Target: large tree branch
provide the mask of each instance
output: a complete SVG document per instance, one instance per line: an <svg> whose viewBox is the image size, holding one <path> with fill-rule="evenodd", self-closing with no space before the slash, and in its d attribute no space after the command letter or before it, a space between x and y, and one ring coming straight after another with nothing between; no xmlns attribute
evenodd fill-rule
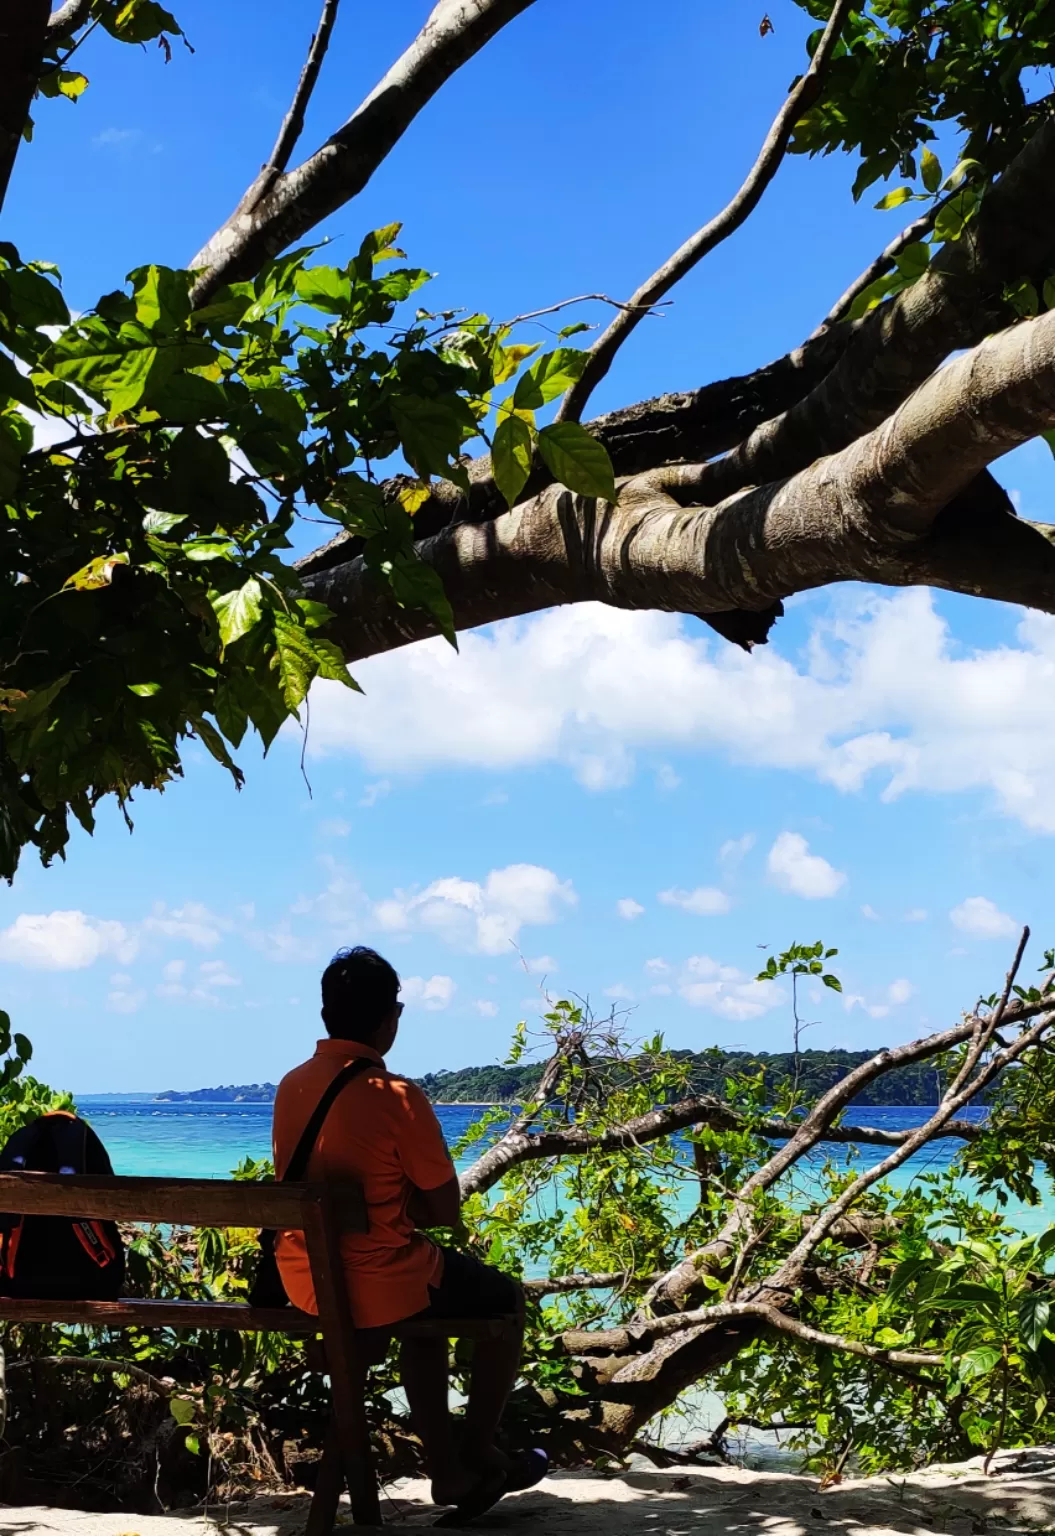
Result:
<svg viewBox="0 0 1055 1536"><path fill-rule="evenodd" d="M636 475L666 463L704 460L731 448L757 425L791 406L826 376L853 336L853 326L841 326L748 374L712 383L695 391L670 393L610 412L588 423L589 431L605 445L618 476ZM494 481L489 456L481 456L469 465L470 490L467 494L447 480L432 482L430 499L414 514L417 539L429 538L455 522L484 523L503 515L508 508ZM342 533L297 563L304 576L342 564L359 553L361 541ZM537 464L522 499L539 494L552 481L548 473ZM384 483L385 496L393 501L408 481L398 476Z"/></svg>
<svg viewBox="0 0 1055 1536"><path fill-rule="evenodd" d="M739 489L794 473L820 455L834 453L882 421L957 348L973 345L990 332L1007 324L1011 313L1003 295L1006 286L1031 275L1046 275L1055 256L1055 201L1048 195L1055 172L1055 120L1048 119L985 197L980 212L958 242L947 243L924 276L890 302L877 307L858 327L852 342L825 380L790 410L757 429L732 453L710 466L700 482L700 496L712 505Z"/></svg>
<svg viewBox="0 0 1055 1536"><path fill-rule="evenodd" d="M717 1130L752 1130L769 1140L789 1140L799 1134L801 1124L773 1117L750 1123L723 1101L711 1095L701 1095L653 1110L619 1126L596 1132L573 1127L532 1134L505 1135L459 1176L462 1198L488 1191L511 1169L528 1162L614 1152L648 1144L691 1127L705 1125ZM865 1126L843 1125L830 1127L823 1140L830 1143L899 1147L910 1133ZM980 1122L950 1121L938 1134L967 1141L975 1139L984 1130Z"/></svg>
<svg viewBox="0 0 1055 1536"><path fill-rule="evenodd" d="M960 521L938 516L990 461L1055 424L1055 311L994 336L928 379L889 420L842 451L783 482L748 491L710 508L683 508L675 496L692 499L708 466L681 466L628 481L614 506L554 488L485 525L456 524L420 546L420 553L442 578L459 630L569 602L599 600L618 607L694 613L761 612L790 594L847 579L891 585L933 584L1055 611L1055 548L1042 530L1005 513ZM336 614L329 631L350 662L433 634L433 621L421 611L398 609L357 560L307 577L305 587Z"/></svg>
<svg viewBox="0 0 1055 1536"><path fill-rule="evenodd" d="M0 0L0 209L4 202L37 85L46 44L50 14L50 0Z"/></svg>
<svg viewBox="0 0 1055 1536"><path fill-rule="evenodd" d="M51 46L65 41L89 19L93 0L66 0L50 17L47 29L47 41Z"/></svg>
<svg viewBox="0 0 1055 1536"><path fill-rule="evenodd" d="M212 237L189 265L204 271L193 293L199 304L221 284L254 275L262 265L360 192L403 134L440 87L512 20L531 5L534 0L439 0L419 35L345 124L300 166L280 176L261 200L249 209L241 203L229 220Z"/></svg>
<svg viewBox="0 0 1055 1536"><path fill-rule="evenodd" d="M618 351L650 309L711 251L731 236L750 217L779 168L797 123L821 95L824 74L854 0L837 0L806 72L795 84L773 122L755 162L739 190L721 212L683 243L676 252L643 283L590 349L589 361L582 375L563 398L556 419L578 421L592 393L607 374Z"/></svg>
<svg viewBox="0 0 1055 1536"><path fill-rule="evenodd" d="M805 1344L852 1354L876 1363L917 1368L942 1365L944 1357L940 1352L881 1348L862 1341L816 1329L786 1314L772 1305L755 1301L716 1304L690 1312L642 1320L623 1327L606 1330L569 1330L560 1337L568 1355L627 1354L640 1342L674 1337L688 1330L743 1319L760 1321L766 1331L791 1337Z"/></svg>

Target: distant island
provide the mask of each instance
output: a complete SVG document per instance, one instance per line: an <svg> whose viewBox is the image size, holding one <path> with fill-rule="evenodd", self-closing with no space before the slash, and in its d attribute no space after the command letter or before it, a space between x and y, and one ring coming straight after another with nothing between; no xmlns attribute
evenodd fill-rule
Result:
<svg viewBox="0 0 1055 1536"><path fill-rule="evenodd" d="M542 1063L511 1066L489 1065L430 1073L416 1080L431 1100L438 1104L510 1104L530 1098L540 1078ZM691 1064L689 1092L723 1094L725 1078L733 1074L763 1072L767 1093L772 1094L794 1074L794 1054L714 1050L705 1052L675 1051L672 1055ZM941 1096L938 1076L933 1064L925 1063L906 1066L881 1077L854 1100L861 1106L920 1106L936 1104ZM875 1054L874 1050L857 1051L809 1049L799 1053L799 1084L807 1096L817 1097ZM269 1083L215 1087L183 1092L171 1090L155 1095L156 1103L272 1103L277 1087Z"/></svg>

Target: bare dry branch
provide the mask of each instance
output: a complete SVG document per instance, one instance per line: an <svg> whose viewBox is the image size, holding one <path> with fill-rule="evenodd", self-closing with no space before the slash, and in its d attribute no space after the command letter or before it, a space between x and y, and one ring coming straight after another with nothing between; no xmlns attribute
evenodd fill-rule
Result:
<svg viewBox="0 0 1055 1536"><path fill-rule="evenodd" d="M761 150L745 181L726 207L684 243L636 292L590 350L590 359L582 376L566 394L556 415L559 420L579 420L591 394L609 370L617 352L647 312L702 259L737 230L753 212L781 164L797 122L821 95L824 74L854 0L837 0L806 73L798 80L771 126Z"/></svg>
<svg viewBox="0 0 1055 1536"><path fill-rule="evenodd" d="M336 20L340 0L324 0L318 27L311 40L307 57L290 108L282 122L275 144L260 176L243 203L243 209L252 209L260 201L279 174L286 169L295 146L303 130L306 112L322 66Z"/></svg>
<svg viewBox="0 0 1055 1536"><path fill-rule="evenodd" d="M756 1319L769 1331L789 1336L809 1345L849 1353L882 1365L923 1368L941 1365L944 1357L939 1353L930 1351L883 1349L858 1340L816 1329L764 1302L745 1301L719 1304L687 1312L642 1320L611 1330L569 1330L560 1337L568 1355L628 1354L641 1342L668 1338L695 1329L740 1319Z"/></svg>
<svg viewBox="0 0 1055 1536"><path fill-rule="evenodd" d="M251 209L240 205L189 264L204 273L193 291L194 301L200 304L223 283L255 275L264 263L360 192L400 138L442 85L509 23L531 5L534 0L439 0L418 36L344 125L298 167L279 176L268 191Z"/></svg>
<svg viewBox="0 0 1055 1536"><path fill-rule="evenodd" d="M897 256L909 245L919 241L933 226L938 214L949 198L935 204L925 213L906 226L840 296L818 328L812 334L811 341L831 327L845 320L856 299L869 287L893 268Z"/></svg>
<svg viewBox="0 0 1055 1536"><path fill-rule="evenodd" d="M534 1134L506 1133L460 1176L462 1198L490 1190L510 1169L528 1162L617 1151L645 1145L688 1128L704 1125L723 1130L745 1130L748 1123L724 1102L710 1095L701 1095L656 1109L625 1124L595 1133L573 1127ZM863 1126L843 1125L829 1128L823 1140L838 1144L866 1144L897 1147L909 1133ZM751 1127L763 1138L786 1141L798 1135L801 1125L771 1116ZM940 1134L966 1141L975 1139L984 1128L973 1121L950 1121Z"/></svg>
<svg viewBox="0 0 1055 1536"><path fill-rule="evenodd" d="M988 1045L992 1040L1003 1018L1030 934L1029 926L1025 926L1023 930L997 1006L988 1017L980 1016L973 1040L965 1056L964 1062L943 1096L943 1101L953 1098L974 1069Z"/></svg>
<svg viewBox="0 0 1055 1536"><path fill-rule="evenodd" d="M9 1372L33 1366L41 1366L73 1371L94 1372L113 1375L126 1375L132 1380L167 1399L172 1396L175 1384L160 1379L136 1364L126 1361L64 1355L57 1355L9 1362L6 1368Z"/></svg>

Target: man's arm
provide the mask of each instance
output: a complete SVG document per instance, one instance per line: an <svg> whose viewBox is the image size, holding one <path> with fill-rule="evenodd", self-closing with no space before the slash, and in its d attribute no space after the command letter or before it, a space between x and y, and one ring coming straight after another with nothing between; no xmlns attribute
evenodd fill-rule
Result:
<svg viewBox="0 0 1055 1536"><path fill-rule="evenodd" d="M430 1190L413 1188L407 1207L408 1213L415 1226L422 1228L455 1228L459 1225L461 1200L458 1178L454 1176L438 1187Z"/></svg>

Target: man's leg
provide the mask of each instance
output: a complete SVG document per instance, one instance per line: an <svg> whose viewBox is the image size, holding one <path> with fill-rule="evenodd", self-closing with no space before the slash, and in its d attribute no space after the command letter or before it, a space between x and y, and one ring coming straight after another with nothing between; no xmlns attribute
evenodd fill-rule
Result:
<svg viewBox="0 0 1055 1536"><path fill-rule="evenodd" d="M524 1330L524 1297L518 1286L518 1303L515 1320L499 1338L475 1341L468 1398L464 1421L463 1459L468 1465L483 1466L496 1458L494 1442L497 1429L520 1368Z"/></svg>
<svg viewBox="0 0 1055 1536"><path fill-rule="evenodd" d="M432 1495L435 1503L456 1503L473 1488L479 1477L463 1460L455 1445L449 1408L448 1342L446 1338L407 1338L402 1341L400 1351L400 1375L414 1427L422 1442L428 1474L432 1484Z"/></svg>

